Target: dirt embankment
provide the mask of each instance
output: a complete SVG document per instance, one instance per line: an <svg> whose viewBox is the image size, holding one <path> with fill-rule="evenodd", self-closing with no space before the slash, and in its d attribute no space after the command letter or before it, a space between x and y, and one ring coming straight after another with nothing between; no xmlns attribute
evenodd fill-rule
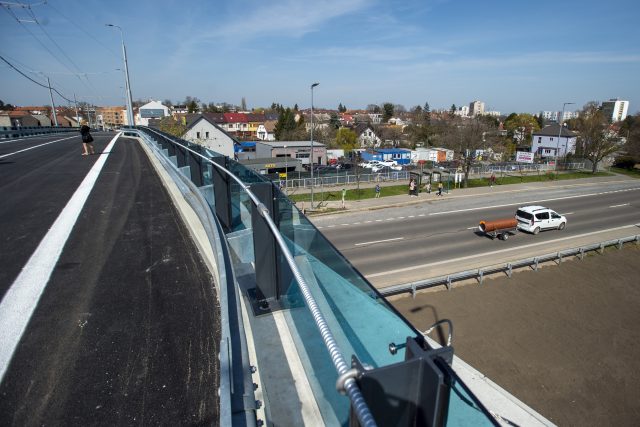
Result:
<svg viewBox="0 0 640 427"><path fill-rule="evenodd" d="M504 277L486 280L483 285L466 285L446 291L420 293L414 298L395 298L392 302L418 329L424 330L437 319L446 318L453 320L455 333L453 344L457 355L552 421L560 425L637 425L640 419L640 246L630 245L621 250L609 249L604 255L596 254L539 270L516 273L511 279Z"/></svg>

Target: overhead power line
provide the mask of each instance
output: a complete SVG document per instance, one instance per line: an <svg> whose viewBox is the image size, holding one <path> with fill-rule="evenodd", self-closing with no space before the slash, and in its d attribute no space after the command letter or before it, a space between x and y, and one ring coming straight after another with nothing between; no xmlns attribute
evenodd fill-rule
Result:
<svg viewBox="0 0 640 427"><path fill-rule="evenodd" d="M3 61L20 74L27 79L41 87L49 89L49 86L41 83L35 80L27 75L16 67L6 59L2 56L0 54L0 59ZM55 92L62 98L68 102L73 102L73 101L63 95L55 88L51 88L51 90Z"/></svg>

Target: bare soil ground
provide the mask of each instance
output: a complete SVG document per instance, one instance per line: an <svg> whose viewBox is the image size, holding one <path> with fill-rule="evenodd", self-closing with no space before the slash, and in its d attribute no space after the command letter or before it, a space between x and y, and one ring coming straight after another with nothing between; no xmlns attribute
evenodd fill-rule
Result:
<svg viewBox="0 0 640 427"><path fill-rule="evenodd" d="M513 278L502 277L484 281L483 285L465 285L446 291L420 293L415 297L395 298L392 302L418 329L424 330L437 319L448 318L454 322L454 352L461 358L556 424L564 426L640 425L640 246L630 245L621 250L611 249L602 254L591 254L582 261L574 260L532 271L514 273Z"/></svg>

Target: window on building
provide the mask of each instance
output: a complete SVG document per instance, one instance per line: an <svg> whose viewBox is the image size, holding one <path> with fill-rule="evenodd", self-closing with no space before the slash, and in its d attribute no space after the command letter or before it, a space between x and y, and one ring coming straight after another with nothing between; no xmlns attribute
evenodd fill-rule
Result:
<svg viewBox="0 0 640 427"><path fill-rule="evenodd" d="M200 132L196 132L196 138L199 139L200 139Z"/></svg>
<svg viewBox="0 0 640 427"><path fill-rule="evenodd" d="M209 132L207 132L209 131L205 132L205 137L208 138L209 138Z"/></svg>

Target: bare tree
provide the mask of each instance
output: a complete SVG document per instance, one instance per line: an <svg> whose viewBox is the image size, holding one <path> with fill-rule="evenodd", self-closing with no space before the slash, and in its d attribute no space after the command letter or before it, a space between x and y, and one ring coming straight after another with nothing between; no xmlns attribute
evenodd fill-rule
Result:
<svg viewBox="0 0 640 427"><path fill-rule="evenodd" d="M464 188L468 187L468 180L472 165L478 150L488 148L493 145L494 131L493 127L487 122L477 118L466 120L457 117L447 122L447 126L441 129L447 133L443 135L444 145L458 153L462 162L462 167L464 175L463 182Z"/></svg>
<svg viewBox="0 0 640 427"><path fill-rule="evenodd" d="M584 156L592 162L592 173L597 172L598 164L606 157L620 149L619 139L616 133L612 131L609 123L596 102L589 102L583 108L578 118L577 125L578 136L577 139L578 145Z"/></svg>

